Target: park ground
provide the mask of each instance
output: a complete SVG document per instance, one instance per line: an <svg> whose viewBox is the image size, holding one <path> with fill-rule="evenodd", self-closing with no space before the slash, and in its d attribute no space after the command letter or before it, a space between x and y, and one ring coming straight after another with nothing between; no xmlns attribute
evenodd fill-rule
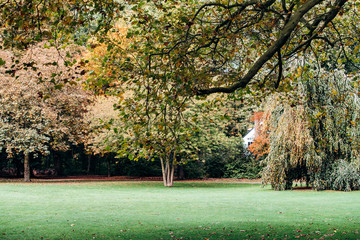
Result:
<svg viewBox="0 0 360 240"><path fill-rule="evenodd" d="M0 239L360 239L360 192L312 191L272 191L269 186L264 187L257 181L245 182L245 180L215 179L191 181L177 181L172 188L164 188L160 179L128 179L119 177L107 178L85 178L74 177L63 179L35 179L30 183L24 183L17 179L0 179Z"/></svg>

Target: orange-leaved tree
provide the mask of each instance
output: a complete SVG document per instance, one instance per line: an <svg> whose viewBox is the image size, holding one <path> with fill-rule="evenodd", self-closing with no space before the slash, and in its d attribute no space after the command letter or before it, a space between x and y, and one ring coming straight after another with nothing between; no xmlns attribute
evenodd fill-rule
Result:
<svg viewBox="0 0 360 240"><path fill-rule="evenodd" d="M265 157L269 152L269 123L270 113L263 114L265 113L263 112L255 112L251 120L254 122L255 132L255 137L253 143L248 147L249 151L255 155L257 159Z"/></svg>

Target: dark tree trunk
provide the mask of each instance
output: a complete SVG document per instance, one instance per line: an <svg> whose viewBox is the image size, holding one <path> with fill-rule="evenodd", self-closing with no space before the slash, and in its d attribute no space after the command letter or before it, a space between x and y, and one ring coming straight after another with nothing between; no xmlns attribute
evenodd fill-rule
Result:
<svg viewBox="0 0 360 240"><path fill-rule="evenodd" d="M55 171L54 176L59 176L60 174L61 168L60 170L61 164L61 162L59 154L56 152L53 153L54 161L54 167Z"/></svg>
<svg viewBox="0 0 360 240"><path fill-rule="evenodd" d="M25 182L29 182L31 181L30 178L30 160L29 153L25 153L24 158L24 180Z"/></svg>
<svg viewBox="0 0 360 240"><path fill-rule="evenodd" d="M185 179L184 174L184 170L182 165L178 165L178 176L179 180L184 180Z"/></svg>
<svg viewBox="0 0 360 240"><path fill-rule="evenodd" d="M87 175L91 174L90 173L91 165L91 154L89 154L88 157L87 171Z"/></svg>
<svg viewBox="0 0 360 240"><path fill-rule="evenodd" d="M35 160L34 162L34 154L32 153L30 154L29 155L29 162L32 162L34 165ZM30 165L30 177L31 179L35 177L35 175L32 167Z"/></svg>
<svg viewBox="0 0 360 240"><path fill-rule="evenodd" d="M106 157L107 165L107 176L110 177L111 177L111 170L110 157L108 156Z"/></svg>
<svg viewBox="0 0 360 240"><path fill-rule="evenodd" d="M21 177L22 162L21 162L19 158L15 157L17 158L13 158L14 163L16 168L16 177Z"/></svg>

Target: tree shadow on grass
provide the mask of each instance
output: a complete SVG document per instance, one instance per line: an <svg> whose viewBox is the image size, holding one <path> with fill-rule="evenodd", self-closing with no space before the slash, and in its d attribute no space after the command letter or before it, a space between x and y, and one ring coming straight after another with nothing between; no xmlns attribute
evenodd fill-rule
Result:
<svg viewBox="0 0 360 240"><path fill-rule="evenodd" d="M340 223L330 225L326 224L308 223L308 222L292 224L293 223L278 223L252 222L237 222L206 224L189 224L178 226L169 227L156 226L156 228L145 231L134 229L121 234L122 239L181 239L355 239L359 238L359 233L357 227L353 226L354 227L345 226Z"/></svg>

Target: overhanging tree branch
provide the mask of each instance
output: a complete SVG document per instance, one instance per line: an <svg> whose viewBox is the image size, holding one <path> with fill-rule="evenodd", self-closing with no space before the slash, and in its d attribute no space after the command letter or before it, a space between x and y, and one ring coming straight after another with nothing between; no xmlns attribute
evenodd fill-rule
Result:
<svg viewBox="0 0 360 240"><path fill-rule="evenodd" d="M323 0L310 0L306 2L296 10L285 25L279 35L277 39L255 62L246 74L238 79L237 82L230 86L224 87L216 87L205 89L201 89L197 91L197 95L205 95L218 92L227 93L231 93L240 88L244 88L255 76L259 72L263 65L273 57L286 43L290 39L291 35L295 30L298 25L302 20L305 14L323 2ZM321 32L326 28L328 23L337 16L337 15L347 1L348 0L337 0L334 5L321 21L323 23L321 26L311 38L311 39L305 42L309 45L313 39ZM313 21L318 25L320 22ZM297 51L301 50L301 48L297 48Z"/></svg>

